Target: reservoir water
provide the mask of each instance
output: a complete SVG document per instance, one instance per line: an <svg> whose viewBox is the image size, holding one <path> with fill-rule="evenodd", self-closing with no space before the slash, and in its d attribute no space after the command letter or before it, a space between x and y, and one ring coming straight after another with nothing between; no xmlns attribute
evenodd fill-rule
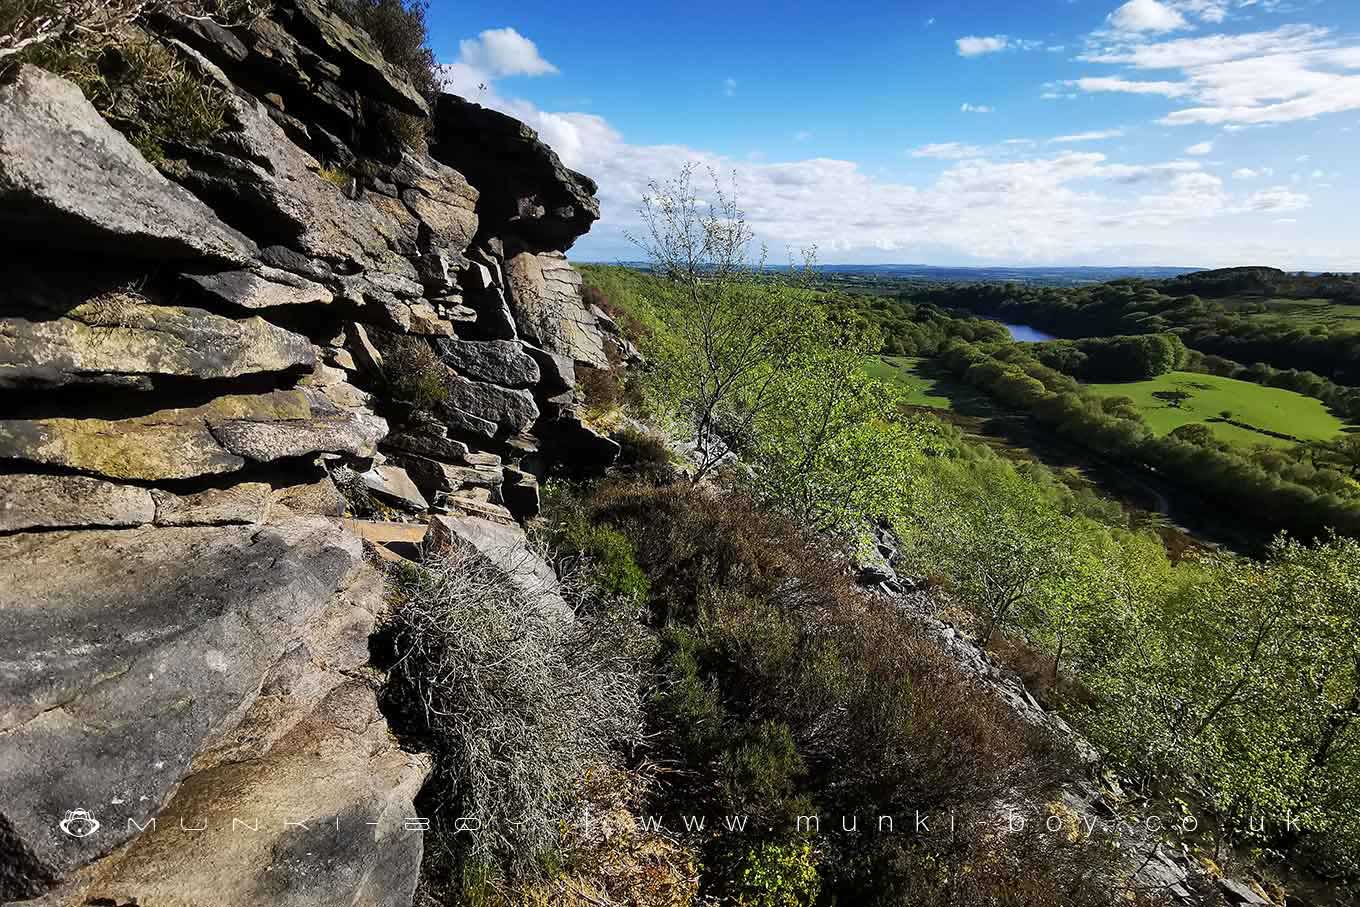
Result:
<svg viewBox="0 0 1360 907"><path fill-rule="evenodd" d="M1028 326L1019 324L1001 323L1009 332L1014 340L1018 342L1035 343L1057 339L1055 336Z"/></svg>

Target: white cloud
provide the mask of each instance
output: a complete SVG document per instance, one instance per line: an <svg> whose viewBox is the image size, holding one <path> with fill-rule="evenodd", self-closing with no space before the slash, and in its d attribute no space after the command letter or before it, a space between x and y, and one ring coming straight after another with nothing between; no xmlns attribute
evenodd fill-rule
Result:
<svg viewBox="0 0 1360 907"><path fill-rule="evenodd" d="M1115 92L1138 94L1155 94L1170 97L1179 97L1190 93L1190 86L1183 83L1160 81L1128 80L1115 77L1088 77L1063 83L1090 93Z"/></svg>
<svg viewBox="0 0 1360 907"><path fill-rule="evenodd" d="M603 218L572 254L587 261L637 258L622 233L637 228L636 209L649 181L669 178L689 161L735 177L748 220L760 240L777 249L819 243L825 260L861 262L920 260L967 263L1228 265L1261 262L1320 270L1353 268L1352 232L1334 229L1308 235L1305 246L1296 231L1258 233L1263 214L1290 213L1309 203L1297 188L1276 187L1236 196L1197 161L1175 160L1127 164L1090 151L1026 148L1017 140L990 149L961 143L924 145L911 154L943 162L942 172L912 182L872 174L851 161L819 158L780 162L721 155L681 145L631 144L603 118L586 113L544 111L524 101L502 95L490 84L477 100L523 120L557 151L566 165L598 180Z"/></svg>
<svg viewBox="0 0 1360 907"><path fill-rule="evenodd" d="M1253 180L1258 178L1263 175L1262 172L1249 168L1238 168L1232 172L1233 178L1237 180Z"/></svg>
<svg viewBox="0 0 1360 907"><path fill-rule="evenodd" d="M1205 141L1191 146L1185 149L1185 153L1194 156L1204 156L1212 153L1214 148L1214 143L1211 141Z"/></svg>
<svg viewBox="0 0 1360 907"><path fill-rule="evenodd" d="M1308 195L1295 192L1284 186L1277 186L1253 194L1246 200L1245 207L1249 211L1282 212L1296 211L1308 207L1311 201Z"/></svg>
<svg viewBox="0 0 1360 907"><path fill-rule="evenodd" d="M1108 21L1112 28L1119 32L1130 33L1160 33L1182 29L1189 27L1189 23L1182 14L1175 9L1157 0L1130 0L1110 14Z"/></svg>
<svg viewBox="0 0 1360 907"><path fill-rule="evenodd" d="M1106 130L1090 131L1060 136L1050 139L1049 142L1065 144L1098 141L1125 136L1125 129L1110 129Z"/></svg>
<svg viewBox="0 0 1360 907"><path fill-rule="evenodd" d="M1360 109L1360 51L1360 47L1340 47L1331 30L1307 25L1291 25L1269 31L1230 35L1217 35L1161 41L1130 41L1101 37L1079 59L1089 62L1130 66L1142 70L1180 70L1182 80L1136 80L1119 77L1087 77L1067 83L1085 92L1126 92L1189 99L1194 105L1171 111L1159 121L1164 125L1218 125L1231 130L1311 119L1325 114Z"/></svg>
<svg viewBox="0 0 1360 907"><path fill-rule="evenodd" d="M1010 40L1005 34L987 37L969 36L957 39L956 43L958 55L965 57L972 57L1006 50L1010 44Z"/></svg>
<svg viewBox="0 0 1360 907"><path fill-rule="evenodd" d="M516 75L537 76L559 72L557 68L541 56L535 43L521 35L513 28L484 30L476 39L466 39L460 42L460 62L484 73L492 79Z"/></svg>
<svg viewBox="0 0 1360 907"><path fill-rule="evenodd" d="M978 113L985 114L994 112L995 108L987 105L976 105L966 102L961 105L961 112L970 113Z"/></svg>
<svg viewBox="0 0 1360 907"><path fill-rule="evenodd" d="M976 146L958 143L940 143L926 145L912 150L910 153L912 157L944 160L959 160L983 156L983 150Z"/></svg>

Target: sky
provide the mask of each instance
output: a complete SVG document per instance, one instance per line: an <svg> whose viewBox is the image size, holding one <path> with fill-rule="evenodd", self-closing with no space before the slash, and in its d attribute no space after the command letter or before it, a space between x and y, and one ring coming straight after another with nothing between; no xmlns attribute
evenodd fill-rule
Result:
<svg viewBox="0 0 1360 907"><path fill-rule="evenodd" d="M776 263L814 243L822 263L918 263L955 266L1274 266L1294 270L1360 271L1360 0L842 0L832 3L797 0L603 0L487 2L434 0L427 23L449 90L526 120L569 166L598 181L603 218L570 252L577 261L618 261L643 257L627 238L650 182L668 180L690 161L734 186L749 223Z"/></svg>

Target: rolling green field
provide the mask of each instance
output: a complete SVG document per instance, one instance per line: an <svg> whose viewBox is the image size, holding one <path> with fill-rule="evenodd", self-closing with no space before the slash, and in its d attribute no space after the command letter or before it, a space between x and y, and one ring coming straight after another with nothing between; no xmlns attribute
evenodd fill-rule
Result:
<svg viewBox="0 0 1360 907"><path fill-rule="evenodd" d="M1196 373L1173 372L1148 381L1089 385L1093 392L1106 396L1128 396L1134 400L1150 428L1163 435L1184 424L1199 422L1207 424L1218 438L1231 444L1249 447L1261 444L1289 446L1292 442L1230 424L1221 417L1222 411L1230 411L1232 420L1263 429L1293 436L1301 440L1320 440L1336 437L1346 426L1318 400L1289 391L1226 378ZM1187 393L1191 396L1176 406L1154 394L1178 391Z"/></svg>
<svg viewBox="0 0 1360 907"><path fill-rule="evenodd" d="M1220 300L1231 310L1247 310L1244 314L1253 319L1272 320L1285 319L1306 327L1323 326L1331 331L1360 332L1360 305L1341 304L1322 299L1299 300L1295 299L1275 299L1243 298ZM1256 312L1256 307L1265 307L1265 312Z"/></svg>
<svg viewBox="0 0 1360 907"><path fill-rule="evenodd" d="M866 360L865 369L870 376L895 383L904 390L906 404L944 410L952 410L953 404L949 394L966 393L976 397L976 391L946 379L939 379L922 374L917 369L924 360L918 357L875 356Z"/></svg>

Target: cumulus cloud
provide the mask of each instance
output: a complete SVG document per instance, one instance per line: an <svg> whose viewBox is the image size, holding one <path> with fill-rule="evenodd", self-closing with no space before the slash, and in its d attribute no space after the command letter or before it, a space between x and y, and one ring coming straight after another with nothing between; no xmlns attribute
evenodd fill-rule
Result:
<svg viewBox="0 0 1360 907"><path fill-rule="evenodd" d="M995 108L987 105L976 105L965 101L961 106L961 112L970 113L979 113L984 114L994 112Z"/></svg>
<svg viewBox="0 0 1360 907"><path fill-rule="evenodd" d="M460 62L484 72L492 78L498 78L517 75L536 76L559 72L557 68L542 57L535 43L518 33L514 28L486 29L476 39L466 39L460 42Z"/></svg>
<svg viewBox="0 0 1360 907"><path fill-rule="evenodd" d="M1185 149L1185 153L1194 156L1204 156L1212 153L1214 148L1214 143L1211 141L1205 141L1191 146Z"/></svg>
<svg viewBox="0 0 1360 907"><path fill-rule="evenodd" d="M957 39L956 43L958 56L973 57L1003 51L1010 45L1010 40L1005 34L987 37L969 36Z"/></svg>
<svg viewBox="0 0 1360 907"><path fill-rule="evenodd" d="M1183 15L1172 7L1157 0L1130 0L1108 16L1109 25L1118 32L1129 33L1162 33L1187 28L1189 23Z"/></svg>

